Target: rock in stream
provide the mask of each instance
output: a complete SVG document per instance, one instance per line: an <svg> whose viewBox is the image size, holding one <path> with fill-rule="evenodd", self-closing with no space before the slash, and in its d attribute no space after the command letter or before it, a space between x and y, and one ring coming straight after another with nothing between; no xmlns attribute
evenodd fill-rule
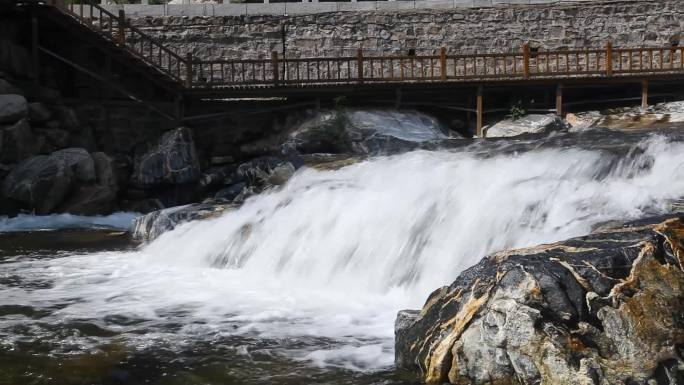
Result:
<svg viewBox="0 0 684 385"><path fill-rule="evenodd" d="M430 295L421 311L400 311L395 324L397 366L417 372L426 383L478 384L630 384L667 385L684 384L684 217L666 219L662 217L597 231L587 236L558 243L493 254L462 273L451 286L442 287Z"/></svg>

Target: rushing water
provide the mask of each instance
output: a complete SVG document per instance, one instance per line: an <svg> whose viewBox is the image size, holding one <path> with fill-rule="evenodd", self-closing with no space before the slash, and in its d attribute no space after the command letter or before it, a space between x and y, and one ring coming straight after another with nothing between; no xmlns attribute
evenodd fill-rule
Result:
<svg viewBox="0 0 684 385"><path fill-rule="evenodd" d="M668 202L684 194L684 143L658 135L642 140L627 151L608 151L587 145L583 149L559 146L550 139L543 148L519 150L504 143L449 150L413 152L369 160L332 171L300 170L284 188L248 200L241 208L214 219L185 224L144 246L134 247L122 235L110 232L11 233L0 238L0 363L0 383L123 384L332 383L336 384L411 383L411 378L393 370L393 322L398 309L419 308L431 291L454 280L458 273L492 251L559 240L588 233L594 225L609 220L635 218L647 213L667 211Z"/></svg>

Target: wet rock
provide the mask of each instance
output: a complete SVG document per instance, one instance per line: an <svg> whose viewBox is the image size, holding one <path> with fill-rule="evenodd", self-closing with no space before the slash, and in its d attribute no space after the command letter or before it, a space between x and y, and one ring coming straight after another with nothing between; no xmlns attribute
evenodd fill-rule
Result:
<svg viewBox="0 0 684 385"><path fill-rule="evenodd" d="M684 218L667 219L660 217L623 225L559 243L497 253L486 258L460 275L455 282L432 293L420 313L401 311L396 322L396 365L416 372L428 383L478 384L674 384L684 377L684 357L681 350L684 335Z"/></svg>
<svg viewBox="0 0 684 385"><path fill-rule="evenodd" d="M41 144L32 131L27 119L23 119L12 126L6 127L3 131L2 145L1 149L0 160L7 163L14 163L31 157L39 153Z"/></svg>
<svg viewBox="0 0 684 385"><path fill-rule="evenodd" d="M85 182L90 182L95 181L96 177L95 166L93 159L86 149L80 148L68 148L54 152L51 156L62 160L70 167L71 167L75 177L80 181Z"/></svg>
<svg viewBox="0 0 684 385"><path fill-rule="evenodd" d="M63 160L51 156L39 155L19 163L7 176L3 184L3 195L26 205L28 209L33 210L38 214L47 214L60 204L71 188L73 177L71 169Z"/></svg>
<svg viewBox="0 0 684 385"><path fill-rule="evenodd" d="M43 104L38 102L28 103L28 112L29 120L33 123L42 123L47 121L51 119L52 115L51 111Z"/></svg>
<svg viewBox="0 0 684 385"><path fill-rule="evenodd" d="M244 182L249 185L262 186L280 185L291 176L297 168L293 162L297 163L297 166L301 166L301 162L294 160L291 161L275 157L263 156L241 164L233 174L224 181L225 184L232 184L240 182Z"/></svg>
<svg viewBox="0 0 684 385"><path fill-rule="evenodd" d="M232 201L241 194L242 191L246 188L246 184L243 182L239 182L228 187L220 190L215 194L214 198L217 199L224 199L222 200Z"/></svg>
<svg viewBox="0 0 684 385"><path fill-rule="evenodd" d="M489 127L484 128L486 137L511 137L526 134L538 134L563 129L564 127L562 120L554 114L541 115L537 114L531 114L515 120L510 118L503 120Z"/></svg>
<svg viewBox="0 0 684 385"><path fill-rule="evenodd" d="M132 183L138 187L147 188L161 185L190 183L198 180L200 176L200 168L197 154L190 130L182 127L168 132L163 135L158 145L151 149L136 160L132 179Z"/></svg>
<svg viewBox="0 0 684 385"><path fill-rule="evenodd" d="M237 166L227 166L223 167L213 167L205 171L200 178L199 183L200 187L210 187L214 186L221 185L226 178L236 171Z"/></svg>
<svg viewBox="0 0 684 385"><path fill-rule="evenodd" d="M319 112L308 119L298 124L281 147L281 152L287 154L295 151L301 154L323 153L348 154L373 154L388 153L416 148L423 143L447 139L444 128L436 118L416 111L376 110L360 110L350 109L344 110Z"/></svg>
<svg viewBox="0 0 684 385"><path fill-rule="evenodd" d="M110 186L102 185L94 185L83 185L79 186L71 193L66 201L60 205L57 211L67 213L78 215L104 215L112 213L116 206L116 193Z"/></svg>
<svg viewBox="0 0 684 385"><path fill-rule="evenodd" d="M8 94L4 95L0 95L0 123L8 123L13 124L24 118L28 115L28 104L24 96L15 94Z"/></svg>
<svg viewBox="0 0 684 385"><path fill-rule="evenodd" d="M574 113L568 113L565 118L567 125L569 126L568 131L573 132L578 132L588 130L596 127L602 120L601 114L597 111L586 112L573 114Z"/></svg>
<svg viewBox="0 0 684 385"><path fill-rule="evenodd" d="M199 203L169 208L155 211L141 217L137 218L133 221L131 231L133 236L138 239L149 241L154 239L165 232L172 230L179 225L186 222L217 217L226 211L235 207L234 205L226 203L220 203L211 202L207 203Z"/></svg>

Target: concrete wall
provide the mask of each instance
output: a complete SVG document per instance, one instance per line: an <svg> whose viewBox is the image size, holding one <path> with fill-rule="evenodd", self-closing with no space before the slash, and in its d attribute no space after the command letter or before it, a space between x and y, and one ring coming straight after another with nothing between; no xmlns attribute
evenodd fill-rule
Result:
<svg viewBox="0 0 684 385"><path fill-rule="evenodd" d="M615 47L646 46L663 46L679 41L684 24L684 0L665 0L660 1L596 1L589 3L571 3L494 7L393 11L369 11L326 13L310 15L210 16L180 17L176 16L142 17L131 20L135 25L160 38L183 53L190 52L200 58L269 58L271 51L283 52L283 30L285 30L285 51L288 57L311 57L353 55L360 46L366 55L404 53L413 48L419 54L437 54L440 47L445 46L449 53L502 52L517 50L523 42L545 49L604 47L607 40L612 40Z"/></svg>

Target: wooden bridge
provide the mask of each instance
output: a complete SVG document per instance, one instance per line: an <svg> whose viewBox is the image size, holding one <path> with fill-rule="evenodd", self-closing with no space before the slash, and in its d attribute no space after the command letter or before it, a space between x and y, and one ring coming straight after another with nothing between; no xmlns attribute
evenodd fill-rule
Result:
<svg viewBox="0 0 684 385"><path fill-rule="evenodd" d="M132 25L122 11L115 15L91 0L84 0L77 4L66 5L59 0L48 0L38 15L62 18L62 22L77 25L117 51L137 67L143 67L148 76L177 93L179 100L211 98L281 97L306 94L334 93L352 89L358 92L381 89L401 89L474 88L476 101L473 110L477 117L477 133L482 136L483 92L484 87L550 85L556 87L556 112L562 113L564 87L575 84L615 82L638 82L642 88L642 105L648 105L648 84L653 80L684 79L684 48L676 46L658 47L614 47L608 41L603 49L566 50L544 51L532 48L527 44L508 53L452 54L445 46L435 55L378 56L368 54L361 49L353 56L326 58L285 58L272 51L265 59L241 60L207 60L189 55L180 55L177 51ZM37 42L34 50L68 62L54 53L39 47Z"/></svg>

